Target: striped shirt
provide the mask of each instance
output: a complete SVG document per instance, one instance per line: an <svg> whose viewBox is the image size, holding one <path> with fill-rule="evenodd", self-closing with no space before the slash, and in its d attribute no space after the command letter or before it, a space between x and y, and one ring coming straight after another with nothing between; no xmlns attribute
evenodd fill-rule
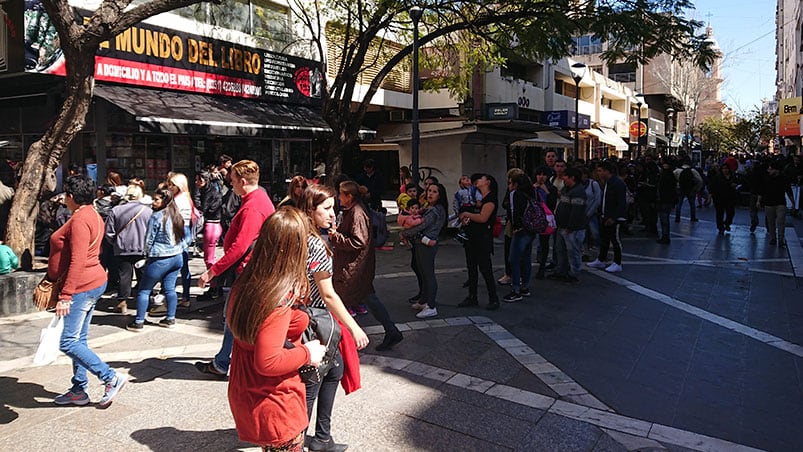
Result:
<svg viewBox="0 0 803 452"><path fill-rule="evenodd" d="M333 266L331 256L328 255L326 246L322 239L315 235L310 234L308 238L308 248L307 271L310 286L309 301L308 306L318 308L327 308L314 279L314 273L325 272L331 277L333 273Z"/></svg>

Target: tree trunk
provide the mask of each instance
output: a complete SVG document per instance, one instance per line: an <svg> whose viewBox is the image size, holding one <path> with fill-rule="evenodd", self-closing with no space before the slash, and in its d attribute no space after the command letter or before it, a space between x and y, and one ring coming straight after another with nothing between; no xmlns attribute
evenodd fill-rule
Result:
<svg viewBox="0 0 803 452"><path fill-rule="evenodd" d="M94 79L94 52L81 52L64 48L67 65L67 76L65 89L67 96L55 122L40 139L32 144L25 159L19 184L12 203L6 237L7 244L20 257L20 268L30 270L33 264L35 228L40 202L46 194L56 189L55 171L64 153L76 135L83 129L87 112L91 102Z"/></svg>

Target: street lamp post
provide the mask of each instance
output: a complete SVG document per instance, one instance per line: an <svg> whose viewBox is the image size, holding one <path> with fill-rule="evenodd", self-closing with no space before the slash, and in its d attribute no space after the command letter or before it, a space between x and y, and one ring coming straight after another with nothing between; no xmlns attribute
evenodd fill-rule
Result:
<svg viewBox="0 0 803 452"><path fill-rule="evenodd" d="M641 94L637 94L635 95L637 102L636 101L637 109L637 149L636 158L641 157L641 108L643 104L642 100L644 96Z"/></svg>
<svg viewBox="0 0 803 452"><path fill-rule="evenodd" d="M689 155L690 153L691 146L691 142L689 134L689 126L690 124L688 116L685 120L684 138L685 142L684 141L686 154Z"/></svg>
<svg viewBox="0 0 803 452"><path fill-rule="evenodd" d="M575 100L575 129L574 152L574 158L576 161L579 157L579 103L580 89L579 84L586 72L587 66L579 61L571 65L573 75L572 77L576 85Z"/></svg>
<svg viewBox="0 0 803 452"><path fill-rule="evenodd" d="M419 76L418 53L418 25L424 11L418 6L414 6L409 10L409 14L413 22L413 28L412 85L412 115L411 122L412 130L411 135L412 161L411 166L413 181L418 186L420 177L419 170L419 147L420 141L419 118Z"/></svg>

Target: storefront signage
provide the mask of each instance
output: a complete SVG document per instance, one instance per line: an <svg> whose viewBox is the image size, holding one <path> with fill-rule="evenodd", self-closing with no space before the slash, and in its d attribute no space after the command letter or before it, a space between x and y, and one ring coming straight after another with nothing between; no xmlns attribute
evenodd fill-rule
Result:
<svg viewBox="0 0 803 452"><path fill-rule="evenodd" d="M518 105L513 103L509 103L507 104L487 104L487 119L490 120L513 119L518 119Z"/></svg>
<svg viewBox="0 0 803 452"><path fill-rule="evenodd" d="M782 99L779 104L779 136L800 136L800 125L801 103L803 98L799 97Z"/></svg>
<svg viewBox="0 0 803 452"><path fill-rule="evenodd" d="M141 23L124 31L108 41L102 43L96 57L95 76L96 80L235 97L272 99L284 102L308 104L319 102L322 94L323 76L320 63L310 60ZM64 58L47 15L36 0L25 2L25 30L36 25L42 31L25 42L25 71L65 75ZM86 18L92 13L81 11Z"/></svg>
<svg viewBox="0 0 803 452"><path fill-rule="evenodd" d="M575 111L563 110L559 111L554 111L544 112L542 118L542 123L553 127L568 128L575 128L575 118L578 117L579 123L579 128L584 129L590 128L590 116L583 114L576 115Z"/></svg>

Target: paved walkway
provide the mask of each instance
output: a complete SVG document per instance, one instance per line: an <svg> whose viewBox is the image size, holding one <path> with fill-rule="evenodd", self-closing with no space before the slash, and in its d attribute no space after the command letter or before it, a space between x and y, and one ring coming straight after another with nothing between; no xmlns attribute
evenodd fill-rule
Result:
<svg viewBox="0 0 803 452"><path fill-rule="evenodd" d="M378 253L377 290L405 334L405 340L390 353L378 354L372 345L361 354L363 389L349 396L338 395L333 426L335 438L357 451L424 450L620 451L625 450L803 450L803 432L798 426L803 410L802 358L803 318L798 282L800 241L787 230L791 250L769 246L761 229L753 236L744 226L723 237L717 235L705 209L700 223L680 222L668 248L639 233L625 239L624 273L584 272L579 286L539 280L530 285L534 296L495 312L455 308L465 295L461 247L448 242L438 251L440 318L418 322L406 302L414 283L407 251L398 249ZM199 375L191 364L215 354L220 340L220 305L199 303L180 313L178 326L170 330L153 327L138 335L122 329L127 318L110 312L106 303L100 305L91 332L91 344L102 357L135 378L108 410L54 407L51 398L68 387L71 367L64 356L51 366L30 367L40 329L49 321L46 313L0 319L0 450L252 450L237 441L226 401L226 383ZM382 333L369 316L359 316L376 345ZM89 392L94 401L103 391L99 384ZM495 260L501 269L501 246ZM740 210L737 220L746 223Z"/></svg>

